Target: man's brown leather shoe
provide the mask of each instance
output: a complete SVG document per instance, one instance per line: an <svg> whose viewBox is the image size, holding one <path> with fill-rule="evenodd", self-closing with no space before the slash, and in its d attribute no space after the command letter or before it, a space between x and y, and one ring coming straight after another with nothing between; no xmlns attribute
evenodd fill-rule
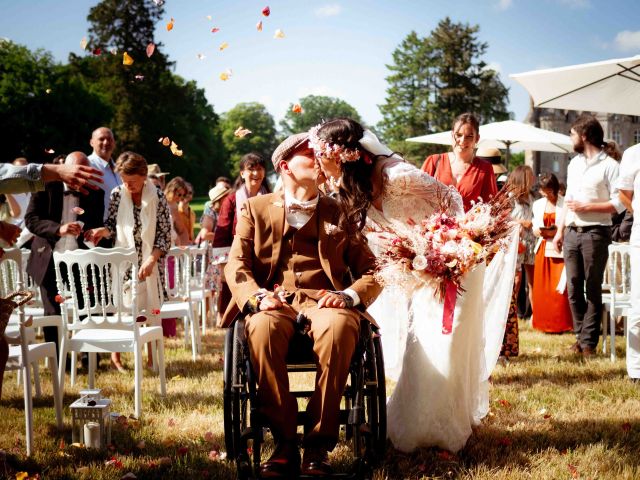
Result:
<svg viewBox="0 0 640 480"><path fill-rule="evenodd" d="M579 342L576 341L574 344L569 347L569 349L572 353L577 354L578 354L582 353L582 349L579 343Z"/></svg>
<svg viewBox="0 0 640 480"><path fill-rule="evenodd" d="M328 460L328 453L326 448L322 447L308 447L304 449L301 474L311 476L327 476L332 474L332 470Z"/></svg>
<svg viewBox="0 0 640 480"><path fill-rule="evenodd" d="M582 349L582 353L583 357L585 360L589 360L595 357L596 353L594 349L590 347L583 347Z"/></svg>
<svg viewBox="0 0 640 480"><path fill-rule="evenodd" d="M277 444L273 453L269 459L260 465L260 478L295 478L298 474L300 466L300 457L298 449L293 441L283 442Z"/></svg>

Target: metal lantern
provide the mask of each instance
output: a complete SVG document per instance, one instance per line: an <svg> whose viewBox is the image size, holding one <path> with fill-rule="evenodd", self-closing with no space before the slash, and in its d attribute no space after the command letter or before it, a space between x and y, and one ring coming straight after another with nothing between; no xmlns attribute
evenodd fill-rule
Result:
<svg viewBox="0 0 640 480"><path fill-rule="evenodd" d="M101 396L100 389L95 389L91 390L82 390L80 393L81 397L72 403L70 407L72 418L72 443L82 443L88 448L93 448L100 449L111 443L111 419L110 412L111 400Z"/></svg>

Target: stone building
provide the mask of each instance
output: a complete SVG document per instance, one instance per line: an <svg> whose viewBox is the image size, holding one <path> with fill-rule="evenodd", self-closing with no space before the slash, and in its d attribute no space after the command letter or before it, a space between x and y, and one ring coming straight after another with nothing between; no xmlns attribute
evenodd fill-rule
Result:
<svg viewBox="0 0 640 480"><path fill-rule="evenodd" d="M640 117L605 113L594 113L604 129L605 140L617 142L621 152L633 145L640 143ZM581 112L572 110L567 110L539 108L531 108L525 121L540 128L569 135L571 126ZM525 163L531 166L536 174L549 171L555 174L561 182L565 182L568 163L574 153L565 154L546 152L534 152L526 151L525 156Z"/></svg>

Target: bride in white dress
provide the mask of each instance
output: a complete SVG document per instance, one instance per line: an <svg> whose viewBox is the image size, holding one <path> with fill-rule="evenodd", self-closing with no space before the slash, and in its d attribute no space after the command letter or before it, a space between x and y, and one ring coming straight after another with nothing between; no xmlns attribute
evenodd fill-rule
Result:
<svg viewBox="0 0 640 480"><path fill-rule="evenodd" d="M388 435L396 449L408 452L420 447L435 446L455 452L463 448L474 428L489 411L488 378L496 363L503 338L515 268L517 241L515 236L507 253L497 253L488 268L480 265L464 279L465 293L457 297L451 334L442 333L443 305L437 299L433 289L425 286L409 293L398 287L387 287L368 310L380 325L387 377L398 381L388 403ZM441 207L441 199L448 200L448 214L463 214L462 201L456 190L441 183L396 155L356 122L348 119L335 119L310 130L310 143L325 175L339 185L339 193L349 221L358 228L363 228L365 220L369 226L389 227L396 230L421 220ZM384 236L373 233L368 235L374 253L384 247Z"/></svg>

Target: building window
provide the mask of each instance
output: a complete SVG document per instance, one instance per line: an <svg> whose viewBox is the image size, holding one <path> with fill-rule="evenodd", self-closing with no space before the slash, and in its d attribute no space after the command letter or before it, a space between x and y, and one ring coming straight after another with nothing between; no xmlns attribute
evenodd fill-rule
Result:
<svg viewBox="0 0 640 480"><path fill-rule="evenodd" d="M613 130L612 139L613 141L620 146L622 143L622 138L621 133L619 130L615 130L614 132Z"/></svg>
<svg viewBox="0 0 640 480"><path fill-rule="evenodd" d="M631 116L631 122L635 124L640 123L640 117L638 116Z"/></svg>
<svg viewBox="0 0 640 480"><path fill-rule="evenodd" d="M635 130L634 135L634 144L636 144L640 143L640 130Z"/></svg>

